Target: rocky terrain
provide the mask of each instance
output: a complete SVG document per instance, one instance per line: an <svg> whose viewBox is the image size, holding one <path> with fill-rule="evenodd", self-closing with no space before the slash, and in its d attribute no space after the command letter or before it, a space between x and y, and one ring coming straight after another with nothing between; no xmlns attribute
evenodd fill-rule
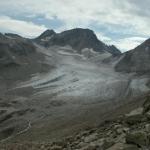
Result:
<svg viewBox="0 0 150 150"><path fill-rule="evenodd" d="M130 113L123 115L120 116L112 120L108 120L104 122L99 126L94 128L90 128L80 132L73 136L71 136L67 137L62 140L57 141L49 143L25 143L5 145L1 146L1 149L6 150L26 150L30 149L35 150L149 150L150 148L150 133L149 135L150 129L150 96L146 96L146 98L143 98L143 102L145 99L144 105L130 112Z"/></svg>
<svg viewBox="0 0 150 150"><path fill-rule="evenodd" d="M56 33L52 30L47 30L38 37L34 39L27 39L15 34L0 34L0 118L0 141L2 146L5 143L10 144L12 148L25 149L30 149L33 145L33 149L45 149L47 142L47 148L52 149L51 141L59 141L71 135L72 137L65 141L63 141L64 145L53 144L54 149L80 149L94 144L93 141L97 144L96 140L102 143L109 140L105 137L107 133L112 140L113 146L119 140L124 147L123 139L125 139L127 133L121 132L120 134L108 132L115 128L115 125L121 125L120 129L134 127L135 124L130 126L123 120L119 120L120 124L116 121L107 122L99 127L96 126L101 124L106 120L115 118L120 115L128 112L140 106L144 100L143 96L150 92L149 63L149 41L144 43L136 49L123 54L114 46L109 46L98 40L94 32L88 29L73 29L60 33ZM93 138L93 135L95 139L88 142L83 141L87 138ZM138 125L143 130L145 122L142 120L141 127L139 123ZM80 131L87 129L85 137ZM137 146L143 148L143 146L135 144ZM123 71L118 68L125 68ZM111 138L117 135L116 139ZM128 67L125 65L127 60ZM12 144L14 143L21 143L19 144ZM140 63L140 68L138 67ZM79 133L79 135L74 134ZM3 149L8 149L8 147Z"/></svg>

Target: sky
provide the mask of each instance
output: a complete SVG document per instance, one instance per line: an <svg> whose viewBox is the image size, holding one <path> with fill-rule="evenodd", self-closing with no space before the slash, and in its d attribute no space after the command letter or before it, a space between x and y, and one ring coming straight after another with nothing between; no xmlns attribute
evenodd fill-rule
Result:
<svg viewBox="0 0 150 150"><path fill-rule="evenodd" d="M99 39L109 45L115 45L123 52L132 49L150 37L150 0L73 0L12 0L0 0L0 32L5 33L7 32L16 33L26 37L32 38L37 36L47 29L52 29L58 32L74 28L88 28L93 30Z"/></svg>

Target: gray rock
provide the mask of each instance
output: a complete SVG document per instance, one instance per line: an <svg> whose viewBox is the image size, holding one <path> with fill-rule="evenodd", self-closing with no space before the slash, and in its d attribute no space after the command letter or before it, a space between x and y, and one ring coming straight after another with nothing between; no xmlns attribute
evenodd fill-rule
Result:
<svg viewBox="0 0 150 150"><path fill-rule="evenodd" d="M135 132L131 132L126 135L126 142L129 144L134 144L140 146L147 146L149 143L148 137L146 133L143 131L133 131Z"/></svg>
<svg viewBox="0 0 150 150"><path fill-rule="evenodd" d="M84 138L84 142L87 143L94 141L96 138L97 140L97 135L99 134L96 133L94 133Z"/></svg>
<svg viewBox="0 0 150 150"><path fill-rule="evenodd" d="M136 124L141 122L143 118L143 116L141 115L133 115L131 116L126 116L125 118L125 122L129 124L130 125Z"/></svg>
<svg viewBox="0 0 150 150"><path fill-rule="evenodd" d="M62 147L60 146L55 145L51 147L51 150L62 150Z"/></svg>
<svg viewBox="0 0 150 150"><path fill-rule="evenodd" d="M143 117L143 108L141 107L139 108L138 108L125 115L125 120L127 123L132 125L138 123L142 121Z"/></svg>
<svg viewBox="0 0 150 150"><path fill-rule="evenodd" d="M136 145L126 144L120 143L118 143L114 145L108 149L106 150L139 150L137 146Z"/></svg>
<svg viewBox="0 0 150 150"><path fill-rule="evenodd" d="M148 132L149 134L150 130L150 124L146 124L145 127L146 132Z"/></svg>
<svg viewBox="0 0 150 150"><path fill-rule="evenodd" d="M101 148L104 150L108 149L110 147L116 143L111 139L104 139L101 145Z"/></svg>

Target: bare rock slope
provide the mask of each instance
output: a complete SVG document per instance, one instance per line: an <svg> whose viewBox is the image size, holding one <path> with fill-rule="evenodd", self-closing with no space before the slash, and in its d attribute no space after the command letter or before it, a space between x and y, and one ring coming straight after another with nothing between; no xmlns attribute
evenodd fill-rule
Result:
<svg viewBox="0 0 150 150"><path fill-rule="evenodd" d="M145 73L149 73L150 71L150 39L147 40L143 43L134 49L123 54L121 59L118 63L115 68L117 71L128 72Z"/></svg>

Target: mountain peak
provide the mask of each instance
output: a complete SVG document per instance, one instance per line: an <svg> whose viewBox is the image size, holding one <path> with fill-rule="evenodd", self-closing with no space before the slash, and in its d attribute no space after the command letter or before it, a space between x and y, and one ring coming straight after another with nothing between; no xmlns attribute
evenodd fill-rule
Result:
<svg viewBox="0 0 150 150"><path fill-rule="evenodd" d="M113 47L107 45L98 39L95 33L91 30L87 28L86 29L80 28L76 28L74 29L67 30L57 34L52 30L48 30L41 34L36 40L37 43L43 45L47 47L55 45L62 46L70 45L73 49L77 50L77 52L81 53L82 49L87 48L91 49L91 47L94 51L101 52L106 52L106 51L112 54L113 55L117 55L122 53L114 46L111 46Z"/></svg>
<svg viewBox="0 0 150 150"><path fill-rule="evenodd" d="M84 37L88 38L92 38L91 39L93 38L94 40L98 40L95 33L93 33L95 32L89 29L77 28L74 29L68 30L67 30L61 33L60 33L63 37L63 35L68 36L74 38L75 37L79 37L77 38L81 37L86 38Z"/></svg>
<svg viewBox="0 0 150 150"><path fill-rule="evenodd" d="M61 33L68 32L75 32L73 33L78 32L83 33L94 34L94 31L88 28L76 28L68 30L67 30Z"/></svg>
<svg viewBox="0 0 150 150"><path fill-rule="evenodd" d="M37 38L39 39L48 38L46 37L51 37L51 36L56 34L54 30L49 30L49 29L45 31Z"/></svg>

